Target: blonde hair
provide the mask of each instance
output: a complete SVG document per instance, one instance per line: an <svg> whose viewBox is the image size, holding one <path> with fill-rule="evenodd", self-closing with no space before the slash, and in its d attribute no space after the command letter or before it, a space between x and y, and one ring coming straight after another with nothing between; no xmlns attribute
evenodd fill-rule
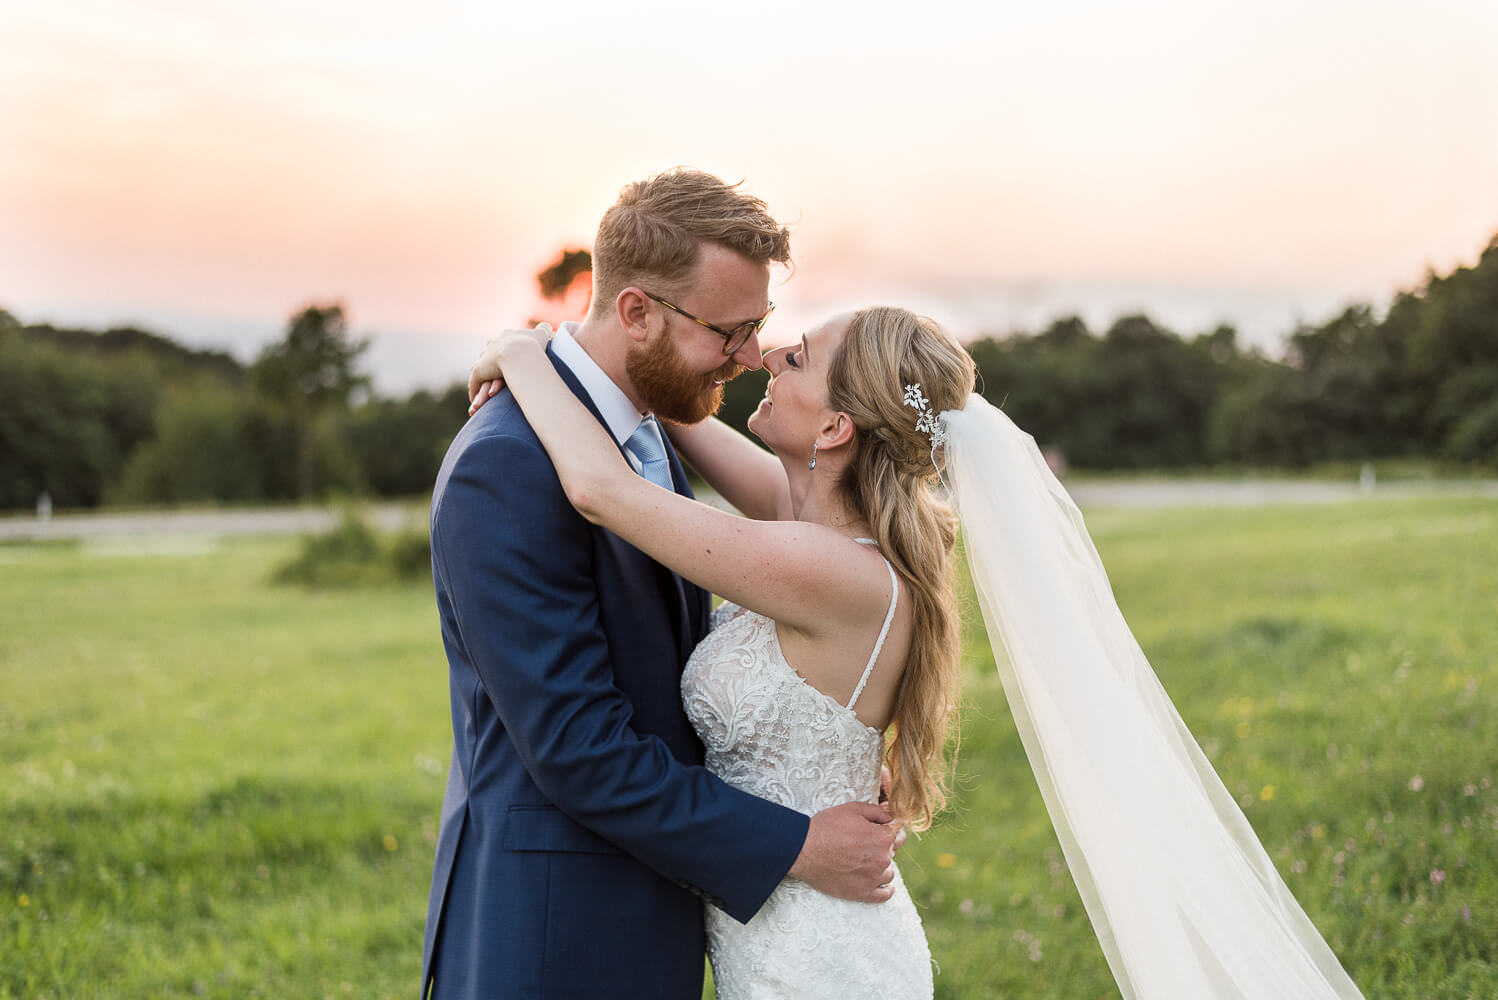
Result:
<svg viewBox="0 0 1498 1000"><path fill-rule="evenodd" d="M958 526L952 509L933 492L940 456L927 433L916 429L917 411L905 403L904 386L919 383L934 412L963 407L975 384L975 364L954 337L934 321L899 308L875 307L856 312L828 373L828 398L831 408L849 413L858 432L856 449L839 485L849 504L867 521L880 548L905 583L915 611L909 657L896 694L887 755L893 781L889 797L892 811L915 830L926 829L946 801L945 745L959 687L960 628L950 563Z"/></svg>
<svg viewBox="0 0 1498 1000"><path fill-rule="evenodd" d="M790 264L789 231L770 216L764 202L705 172L679 168L624 186L616 203L606 212L597 231L592 258L594 288L592 312L602 316L612 309L620 291L638 281L649 279L659 286L672 290L695 266L702 242L717 243L756 262Z"/></svg>

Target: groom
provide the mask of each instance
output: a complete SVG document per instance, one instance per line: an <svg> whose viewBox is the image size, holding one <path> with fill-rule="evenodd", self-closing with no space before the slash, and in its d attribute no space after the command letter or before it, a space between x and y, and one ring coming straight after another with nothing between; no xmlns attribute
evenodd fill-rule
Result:
<svg viewBox="0 0 1498 1000"><path fill-rule="evenodd" d="M544 451L507 391L486 404L456 437L439 472L432 501L432 560L442 635L449 662L454 751L441 818L423 954L423 993L439 998L579 997L699 1000L704 943L701 898L747 922L787 873L833 895L873 902L887 898L894 829L882 807L850 802L810 818L731 788L701 768L702 750L681 708L679 686L684 661L707 630L708 596L572 510ZM600 224L593 253L594 294L587 318L558 332L549 353L565 381L611 432L638 471L689 495L682 467L647 413L683 423L700 420L718 408L724 380L761 363L757 333L769 311L769 264L789 261L788 234L757 200L705 173L677 170L627 186Z"/></svg>

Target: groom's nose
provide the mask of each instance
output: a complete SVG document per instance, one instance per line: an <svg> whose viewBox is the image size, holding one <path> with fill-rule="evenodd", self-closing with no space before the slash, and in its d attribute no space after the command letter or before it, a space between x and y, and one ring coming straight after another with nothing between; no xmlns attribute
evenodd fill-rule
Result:
<svg viewBox="0 0 1498 1000"><path fill-rule="evenodd" d="M750 370L758 370L764 367L760 346L757 333L750 336L732 356L734 361Z"/></svg>

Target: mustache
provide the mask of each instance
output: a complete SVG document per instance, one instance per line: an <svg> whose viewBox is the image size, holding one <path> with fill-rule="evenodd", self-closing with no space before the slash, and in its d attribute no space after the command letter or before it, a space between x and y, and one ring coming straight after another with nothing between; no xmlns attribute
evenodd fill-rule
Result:
<svg viewBox="0 0 1498 1000"><path fill-rule="evenodd" d="M719 381L726 383L738 377L746 371L748 367L733 361L729 361L706 377L709 383Z"/></svg>

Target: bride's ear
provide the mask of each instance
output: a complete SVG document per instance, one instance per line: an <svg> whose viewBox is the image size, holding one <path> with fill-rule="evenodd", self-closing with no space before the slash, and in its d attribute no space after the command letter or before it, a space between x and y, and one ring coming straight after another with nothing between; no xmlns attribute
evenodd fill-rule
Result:
<svg viewBox="0 0 1498 1000"><path fill-rule="evenodd" d="M848 444L856 438L856 428L850 415L843 411L834 411L830 413L819 432L817 442L818 448L824 450Z"/></svg>

